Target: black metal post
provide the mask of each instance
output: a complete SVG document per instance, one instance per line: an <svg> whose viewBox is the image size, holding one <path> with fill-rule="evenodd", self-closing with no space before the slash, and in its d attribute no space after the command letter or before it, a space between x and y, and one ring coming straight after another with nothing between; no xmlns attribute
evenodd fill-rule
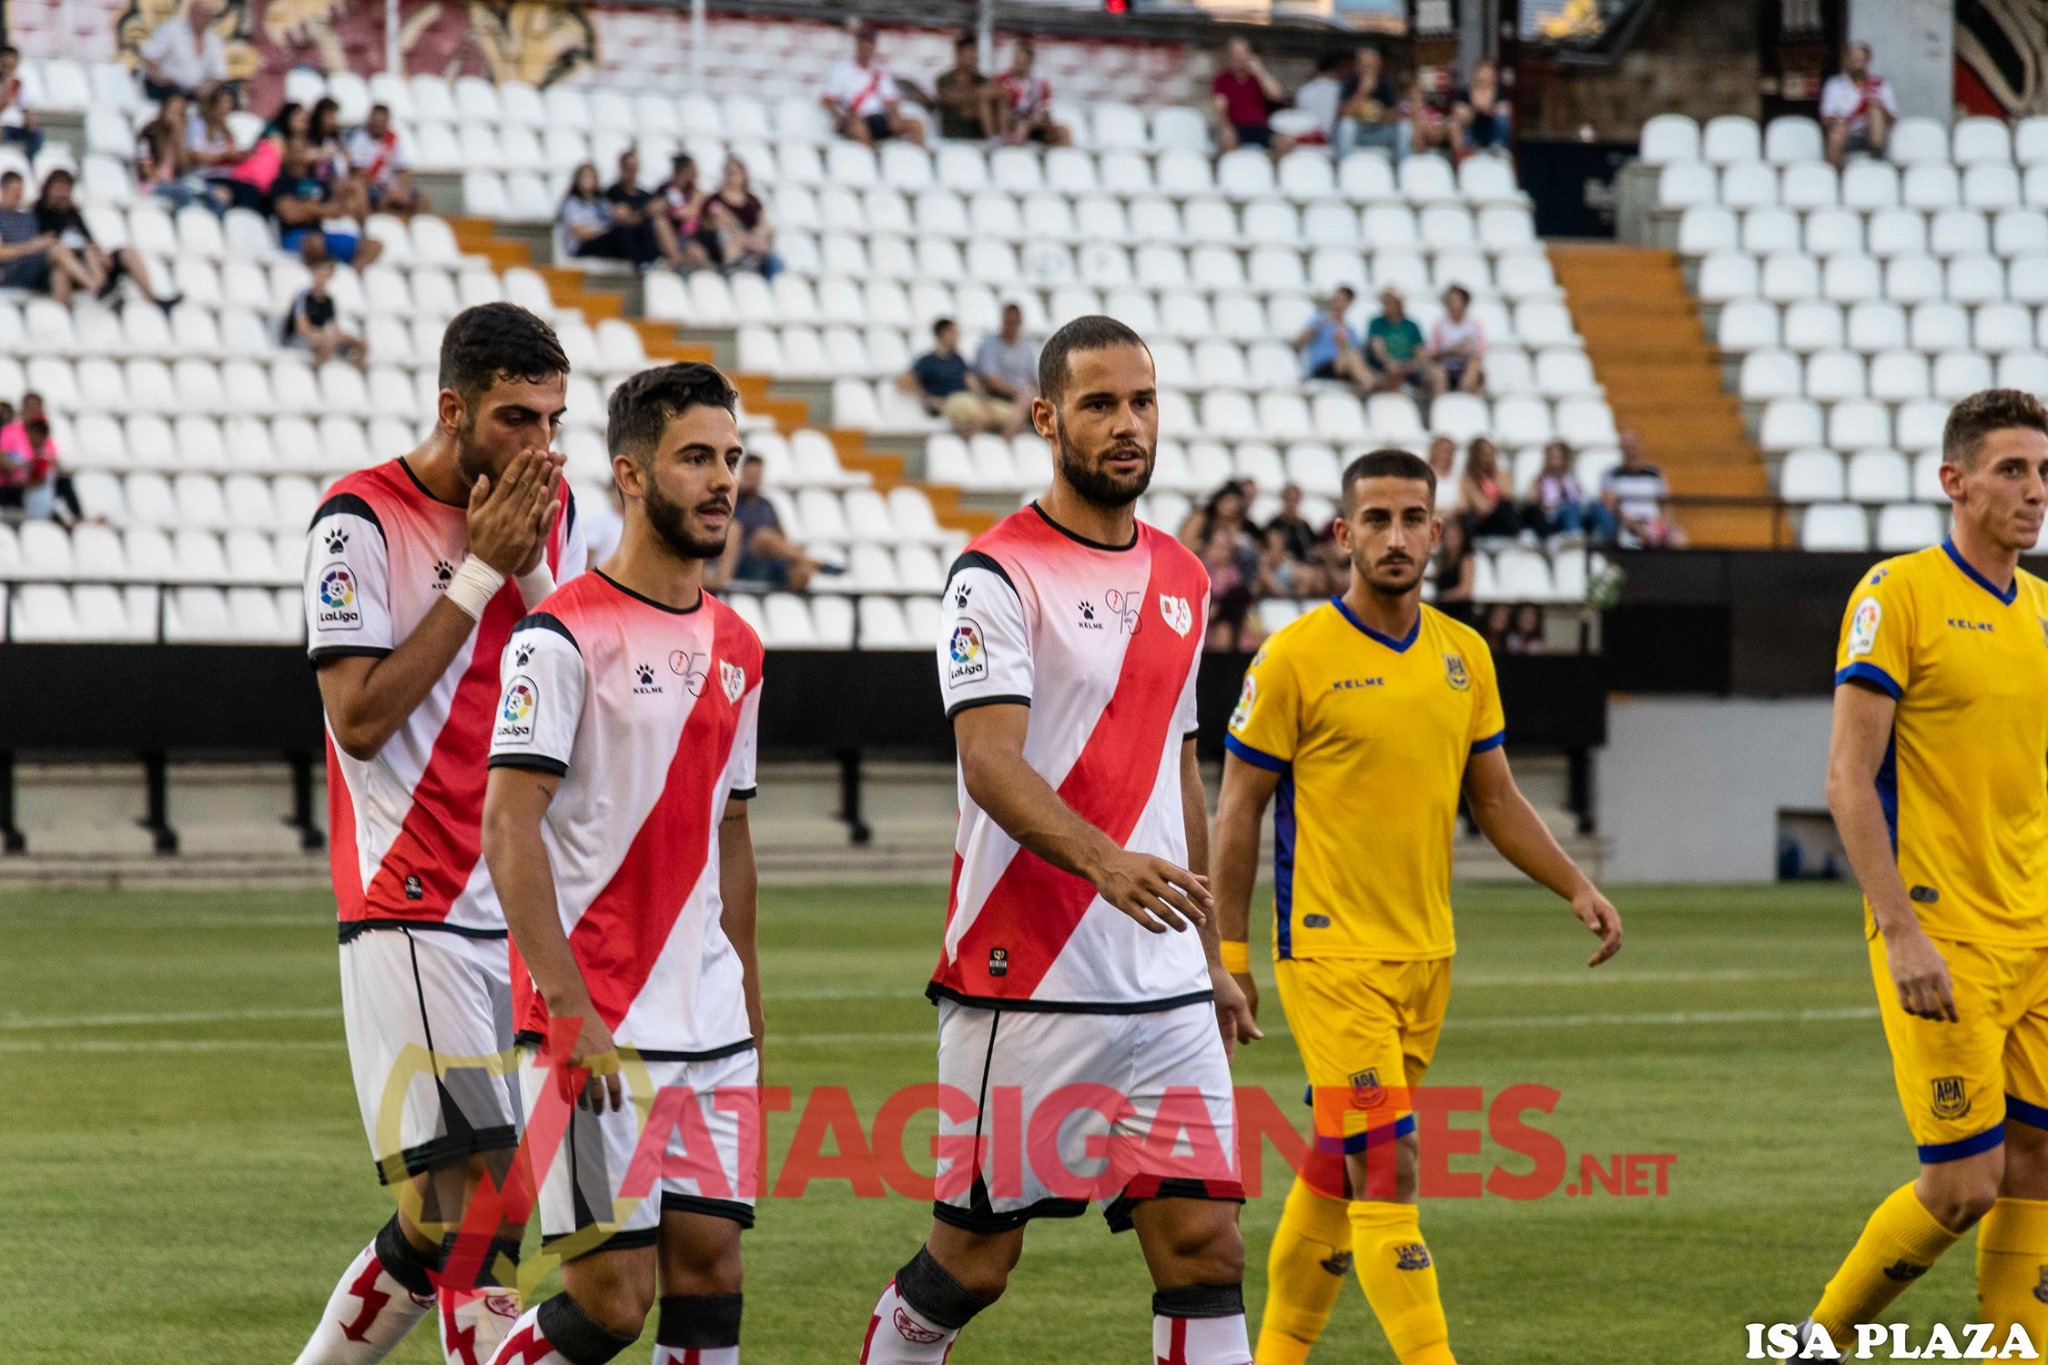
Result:
<svg viewBox="0 0 2048 1365"><path fill-rule="evenodd" d="M864 821L862 809L863 782L861 750L854 747L840 749L837 756L840 767L840 783L842 806L840 816L849 826L849 842L857 846L865 846L872 841L872 830Z"/></svg>
<svg viewBox="0 0 2048 1365"><path fill-rule="evenodd" d="M1590 748L1581 745L1572 747L1567 751L1568 765L1568 805L1577 818L1577 832L1582 835L1593 834L1595 827L1593 807L1593 780Z"/></svg>
<svg viewBox="0 0 2048 1365"><path fill-rule="evenodd" d="M143 755L147 788L147 813L141 824L152 833L155 852L160 855L171 855L178 852L180 840L168 820L168 759L164 753L153 752Z"/></svg>
<svg viewBox="0 0 2048 1365"><path fill-rule="evenodd" d="M15 757L12 751L0 750L0 854L13 855L25 852L27 840L16 824L16 790Z"/></svg>
<svg viewBox="0 0 2048 1365"><path fill-rule="evenodd" d="M311 755L303 751L295 751L287 755L291 773L292 797L292 813L286 822L298 831L302 850L308 852L318 851L326 846L325 834L315 823L313 800L313 761Z"/></svg>

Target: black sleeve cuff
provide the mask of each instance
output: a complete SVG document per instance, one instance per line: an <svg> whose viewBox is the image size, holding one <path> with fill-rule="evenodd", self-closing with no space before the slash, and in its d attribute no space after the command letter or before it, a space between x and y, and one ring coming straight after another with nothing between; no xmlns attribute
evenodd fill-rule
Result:
<svg viewBox="0 0 2048 1365"><path fill-rule="evenodd" d="M489 756L487 768L504 768L523 769L542 772L557 776L565 776L568 768L565 763L542 755L513 753Z"/></svg>
<svg viewBox="0 0 2048 1365"><path fill-rule="evenodd" d="M383 658L394 652L388 648L372 646L332 645L312 648L308 653L309 666L316 668L328 660L345 657Z"/></svg>
<svg viewBox="0 0 2048 1365"><path fill-rule="evenodd" d="M749 801L756 798L758 789L754 785L744 788L736 788L729 791L728 796L729 800Z"/></svg>
<svg viewBox="0 0 2048 1365"><path fill-rule="evenodd" d="M1025 695L1005 694L972 698L961 701L949 707L946 712L946 717L950 720L962 712L984 706L1005 704L1029 707L1032 699Z"/></svg>

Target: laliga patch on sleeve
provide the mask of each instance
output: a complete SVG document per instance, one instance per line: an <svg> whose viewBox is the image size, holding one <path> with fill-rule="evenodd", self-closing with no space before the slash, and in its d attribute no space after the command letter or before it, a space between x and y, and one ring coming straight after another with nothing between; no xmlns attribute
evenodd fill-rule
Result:
<svg viewBox="0 0 2048 1365"><path fill-rule="evenodd" d="M1847 653L1851 659L1869 655L1873 651L1882 616L1881 604L1873 597L1867 597L1858 603L1852 615L1850 626Z"/></svg>
<svg viewBox="0 0 2048 1365"><path fill-rule="evenodd" d="M363 617L358 601L358 590L355 576L347 564L336 559L322 568L317 586L316 629L323 631L357 630L362 627Z"/></svg>
<svg viewBox="0 0 2048 1365"><path fill-rule="evenodd" d="M1232 732L1241 731L1249 719L1257 698L1257 682L1255 673L1248 671L1244 679L1239 700L1229 720L1228 727Z"/></svg>
<svg viewBox="0 0 2048 1365"><path fill-rule="evenodd" d="M534 739L538 696L537 687L529 677L521 675L515 677L506 690L499 714L494 736L496 741L511 744L530 743Z"/></svg>
<svg viewBox="0 0 2048 1365"><path fill-rule="evenodd" d="M988 658L981 628L975 620L963 617L957 622L949 639L947 683L949 687L955 687L986 678L988 671Z"/></svg>

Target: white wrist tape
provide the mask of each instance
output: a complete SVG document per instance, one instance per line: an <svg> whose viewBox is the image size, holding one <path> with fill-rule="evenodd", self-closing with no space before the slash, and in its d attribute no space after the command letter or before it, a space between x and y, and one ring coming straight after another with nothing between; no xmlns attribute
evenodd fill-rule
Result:
<svg viewBox="0 0 2048 1365"><path fill-rule="evenodd" d="M473 552L462 563L445 591L445 596L474 620L479 620L505 582L505 575L492 568Z"/></svg>
<svg viewBox="0 0 2048 1365"><path fill-rule="evenodd" d="M551 571L544 556L534 569L517 577L516 581L526 608L532 610L553 591L556 585Z"/></svg>

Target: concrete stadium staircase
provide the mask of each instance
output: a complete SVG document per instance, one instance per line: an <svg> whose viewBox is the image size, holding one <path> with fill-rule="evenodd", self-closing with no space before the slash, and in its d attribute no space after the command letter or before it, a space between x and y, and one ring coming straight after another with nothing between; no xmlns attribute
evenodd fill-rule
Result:
<svg viewBox="0 0 2048 1365"><path fill-rule="evenodd" d="M1673 513L1693 545L1726 548L1767 548L1773 543L1774 515L1768 505L1769 481L1760 450L1748 438L1738 400L1724 390L1719 359L1706 336L1695 300L1687 291L1675 251L1609 243L1552 243L1548 252L1599 382L1605 387L1617 427L1639 431L1646 456L1662 468L1675 495L1730 498L1728 504L1680 506Z"/></svg>

